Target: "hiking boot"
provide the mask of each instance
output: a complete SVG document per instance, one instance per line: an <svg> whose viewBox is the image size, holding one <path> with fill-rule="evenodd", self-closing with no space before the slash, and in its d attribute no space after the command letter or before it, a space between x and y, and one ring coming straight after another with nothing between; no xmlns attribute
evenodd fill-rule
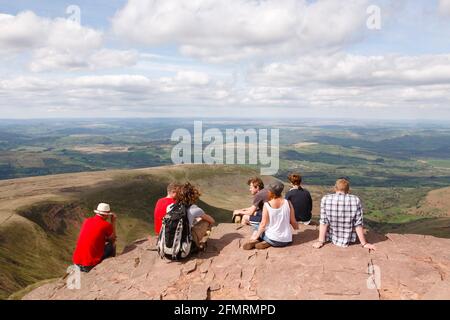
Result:
<svg viewBox="0 0 450 320"><path fill-rule="evenodd" d="M251 250L255 248L255 245L259 243L259 241L252 241L252 240L247 242L243 245L243 249L246 250Z"/></svg>
<svg viewBox="0 0 450 320"><path fill-rule="evenodd" d="M255 248L259 250L269 248L271 245L265 241L263 241L255 244Z"/></svg>

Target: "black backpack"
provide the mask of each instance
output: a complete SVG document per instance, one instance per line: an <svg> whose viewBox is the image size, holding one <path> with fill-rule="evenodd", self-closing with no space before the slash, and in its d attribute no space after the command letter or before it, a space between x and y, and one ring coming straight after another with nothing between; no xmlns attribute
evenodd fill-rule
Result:
<svg viewBox="0 0 450 320"><path fill-rule="evenodd" d="M181 258L185 258L190 254L193 243L192 240L191 230L187 214L187 210L185 206L176 202L163 219L161 231L160 231L157 244L157 249L158 253L161 258L168 258L172 260L177 260Z"/></svg>

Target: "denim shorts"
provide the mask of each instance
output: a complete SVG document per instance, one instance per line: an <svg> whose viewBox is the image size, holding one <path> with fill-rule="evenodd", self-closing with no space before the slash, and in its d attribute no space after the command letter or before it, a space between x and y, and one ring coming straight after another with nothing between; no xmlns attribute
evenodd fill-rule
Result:
<svg viewBox="0 0 450 320"><path fill-rule="evenodd" d="M264 241L270 244L271 246L276 247L283 247L287 246L293 242L281 242L269 239L265 234L266 233L263 233L260 238L260 240Z"/></svg>
<svg viewBox="0 0 450 320"><path fill-rule="evenodd" d="M252 226L255 231L257 231L259 228L260 222L256 222L250 221L250 225Z"/></svg>

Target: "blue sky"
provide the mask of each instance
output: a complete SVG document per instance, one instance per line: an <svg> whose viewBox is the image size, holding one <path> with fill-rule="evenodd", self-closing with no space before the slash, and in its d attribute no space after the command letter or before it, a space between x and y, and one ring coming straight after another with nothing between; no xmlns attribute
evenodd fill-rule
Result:
<svg viewBox="0 0 450 320"><path fill-rule="evenodd" d="M269 0L261 1L239 0L198 0L186 2L181 0L11 1L0 0L0 99L1 118L102 117L211 116L266 117L276 116L411 119L450 119L450 1L364 0L341 1L337 0ZM81 11L81 25L67 21L66 8L75 4ZM379 19L381 29L367 28L369 18ZM380 15L374 16L366 11L371 6L379 9Z"/></svg>

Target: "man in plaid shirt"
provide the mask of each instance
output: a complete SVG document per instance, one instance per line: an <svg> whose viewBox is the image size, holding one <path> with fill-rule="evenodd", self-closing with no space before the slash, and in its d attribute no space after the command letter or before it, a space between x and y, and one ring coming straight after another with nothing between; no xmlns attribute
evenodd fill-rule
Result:
<svg viewBox="0 0 450 320"><path fill-rule="evenodd" d="M367 242L364 235L363 226L363 212L361 202L357 196L349 194L350 185L348 179L342 178L337 180L335 187L336 193L327 195L322 198L321 205L320 224L319 239L313 246L319 250L328 240L334 244L339 246L346 247L351 243L355 243L357 234L363 248L375 250L375 246Z"/></svg>

